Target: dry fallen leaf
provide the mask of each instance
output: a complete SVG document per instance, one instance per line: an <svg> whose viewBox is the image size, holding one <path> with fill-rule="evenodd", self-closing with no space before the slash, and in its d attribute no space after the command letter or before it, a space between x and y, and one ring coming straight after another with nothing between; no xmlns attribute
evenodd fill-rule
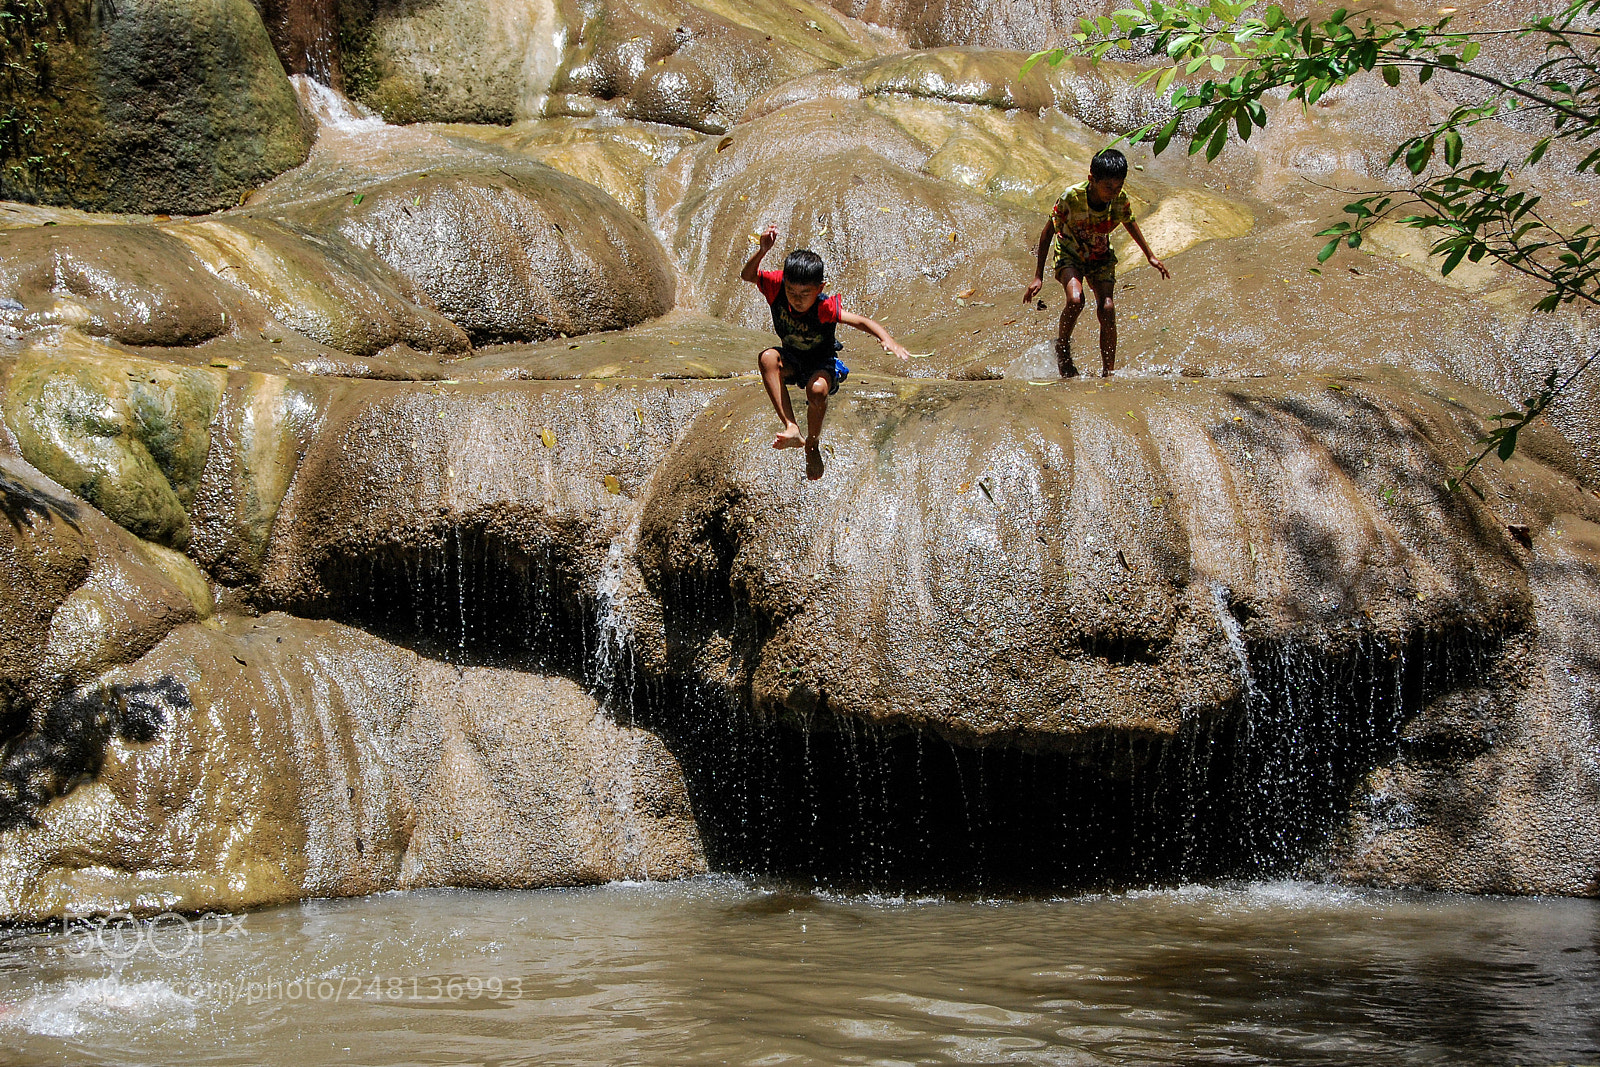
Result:
<svg viewBox="0 0 1600 1067"><path fill-rule="evenodd" d="M1582 207L1587 206L1591 202L1589 198L1582 199L1571 202L1571 206L1576 207Z"/></svg>
<svg viewBox="0 0 1600 1067"><path fill-rule="evenodd" d="M719 142L716 149L718 153L722 152L733 145L735 139L730 135L722 138Z"/></svg>
<svg viewBox="0 0 1600 1067"><path fill-rule="evenodd" d="M553 448L555 445L555 436L551 430L548 428L541 430L540 437L542 442L546 448Z"/></svg>
<svg viewBox="0 0 1600 1067"><path fill-rule="evenodd" d="M976 292L975 288L969 288L957 294L959 298L971 298Z"/></svg>
<svg viewBox="0 0 1600 1067"><path fill-rule="evenodd" d="M617 495L621 493L622 487L619 479L614 475L607 474L604 479L604 484L607 491L613 495Z"/></svg>

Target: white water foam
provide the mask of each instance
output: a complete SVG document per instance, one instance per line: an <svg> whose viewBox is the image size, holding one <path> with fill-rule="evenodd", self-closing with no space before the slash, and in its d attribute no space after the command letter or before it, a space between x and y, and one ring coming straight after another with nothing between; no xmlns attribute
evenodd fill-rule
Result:
<svg viewBox="0 0 1600 1067"><path fill-rule="evenodd" d="M384 129L387 125L381 117L361 104L350 100L341 93L305 75L293 75L290 79L304 107L314 117L321 128L327 128L349 133L368 132Z"/></svg>
<svg viewBox="0 0 1600 1067"><path fill-rule="evenodd" d="M175 1021L185 1026L193 1024L194 1002L176 991L166 981L154 980L126 983L116 978L68 981L60 990L37 993L20 1003L0 1006L0 1030L17 1030L48 1037L72 1037L100 1027L124 1028L131 1022L151 1025Z"/></svg>
<svg viewBox="0 0 1600 1067"><path fill-rule="evenodd" d="M1031 380L1059 380L1059 371L1055 361L1053 340L1043 340L1030 346L1017 356L1005 369L1006 379Z"/></svg>

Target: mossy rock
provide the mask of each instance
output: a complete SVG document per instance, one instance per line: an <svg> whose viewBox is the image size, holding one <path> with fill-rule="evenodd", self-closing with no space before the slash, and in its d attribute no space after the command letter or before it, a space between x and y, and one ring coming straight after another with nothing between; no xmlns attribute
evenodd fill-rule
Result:
<svg viewBox="0 0 1600 1067"><path fill-rule="evenodd" d="M306 159L314 134L255 9L247 0L126 0L113 6L82 0L7 0L8 6L44 14L30 24L29 39L6 45L6 59L16 65L16 90L0 116L7 120L0 146L0 197L106 211L202 213L237 204L243 193Z"/></svg>
<svg viewBox="0 0 1600 1067"><path fill-rule="evenodd" d="M134 534L163 545L182 548L191 537L188 510L209 450L211 421L220 398L222 378L217 372L140 360L69 332L62 346L35 346L24 353L12 374L4 400L5 420L15 434L24 458Z"/></svg>

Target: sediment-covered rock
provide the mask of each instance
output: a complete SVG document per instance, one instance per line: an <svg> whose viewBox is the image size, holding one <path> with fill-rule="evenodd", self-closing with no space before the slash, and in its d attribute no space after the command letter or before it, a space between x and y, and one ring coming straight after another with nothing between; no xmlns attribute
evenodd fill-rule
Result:
<svg viewBox="0 0 1600 1067"><path fill-rule="evenodd" d="M1511 650L1502 686L1471 686L1428 707L1405 729L1397 758L1376 769L1363 784L1327 867L1339 879L1381 886L1420 886L1460 891L1600 895L1600 796L1595 755L1600 738L1595 712L1600 666L1594 651L1596 589L1600 589L1600 528L1590 516L1557 515L1533 542L1529 574L1539 631Z"/></svg>
<svg viewBox="0 0 1600 1067"><path fill-rule="evenodd" d="M106 706L134 722L107 740L95 779L0 832L0 913L15 921L110 911L232 910L319 896L445 885L504 888L583 884L621 878L677 877L703 870L703 860L677 764L653 736L611 723L574 682L511 671L455 667L419 658L346 627L270 617L180 629L138 661L111 672L68 700L58 713L89 715Z"/></svg>
<svg viewBox="0 0 1600 1067"><path fill-rule="evenodd" d="M548 651L581 671L586 619L611 545L624 535L665 456L725 386L595 381L591 383L451 383L424 392L411 387L353 383L331 390L272 527L256 597L261 603L296 612L355 617L410 637Z"/></svg>
<svg viewBox="0 0 1600 1067"><path fill-rule="evenodd" d="M3 414L26 459L140 537L181 549L189 540L190 528L187 510L209 451L209 428L219 399L222 375L210 368L183 367L138 358L70 333L55 344L37 344L27 349L6 377Z"/></svg>
<svg viewBox="0 0 1600 1067"><path fill-rule="evenodd" d="M81 0L57 0L45 6L48 16L19 30L23 47L16 72L25 122L0 171L0 195L105 211L200 213L237 204L243 192L304 161L314 132L298 103L255 8L245 0L133 0L109 6Z"/></svg>
<svg viewBox="0 0 1600 1067"><path fill-rule="evenodd" d="M286 210L283 217L313 233L336 233L354 247L376 258L426 295L441 313L478 343L522 341L625 328L664 313L673 305L675 278L656 241L643 224L602 191L541 164L509 160L494 168L435 171L365 185L358 199L343 196Z"/></svg>
<svg viewBox="0 0 1600 1067"><path fill-rule="evenodd" d="M92 335L107 336L130 345L195 346L225 333L230 327L229 311L234 301L228 287L205 272L181 244L154 226L102 225L67 225L24 228L0 234L0 287L14 305L0 311L0 320L17 331L54 326L75 326Z"/></svg>
<svg viewBox="0 0 1600 1067"><path fill-rule="evenodd" d="M9 769L0 774L0 823L9 826L95 768L101 748L115 725L109 717L86 715L68 723L52 717L50 712L77 687L110 668L143 655L176 626L212 614L211 591L202 573L184 556L133 537L15 457L0 455L0 500L6 523L0 530L0 712L0 748Z"/></svg>
<svg viewBox="0 0 1600 1067"><path fill-rule="evenodd" d="M346 43L345 84L352 95L393 122L437 121L504 124L546 115L587 117L602 112L718 133L736 119L752 96L782 81L820 68L865 60L887 41L867 27L811 0L778 9L756 3L710 4L665 0L641 4L601 4L575 11L558 4L511 5L483 0L449 0L443 3L389 8L374 4L354 4L341 13Z"/></svg>
<svg viewBox="0 0 1600 1067"><path fill-rule="evenodd" d="M1470 410L1367 382L1308 382L1273 385L1060 386L913 384L859 390L829 410L829 476L802 487L797 463L768 447L762 397L729 398L730 432L691 434L659 478L641 525L641 560L650 585L663 599L663 640L680 643L697 594L729 614L706 621L730 639L715 674L765 713L800 717L820 712L1043 742L1097 729L1173 732L1187 716L1219 713L1241 696L1244 681L1229 636L1240 626L1247 642L1327 646L1379 637L1399 644L1431 631L1519 632L1531 624L1531 604L1519 548L1487 508L1441 489L1476 428ZM1567 487L1570 506L1584 506L1576 485Z"/></svg>
<svg viewBox="0 0 1600 1067"><path fill-rule="evenodd" d="M355 250L334 234L298 233L275 220L243 217L233 219L198 221L171 226L167 231L187 246L209 271L248 291L276 320L312 340L355 356L369 356L399 343L418 351L460 355L472 346L465 332L436 309L432 300L415 285L380 262Z"/></svg>

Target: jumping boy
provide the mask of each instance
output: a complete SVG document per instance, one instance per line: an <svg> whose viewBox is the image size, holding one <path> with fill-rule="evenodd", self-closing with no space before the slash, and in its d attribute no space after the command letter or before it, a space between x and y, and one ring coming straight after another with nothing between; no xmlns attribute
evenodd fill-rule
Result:
<svg viewBox="0 0 1600 1067"><path fill-rule="evenodd" d="M759 246L742 269L741 278L757 285L770 307L774 328L781 340L780 346L765 349L759 356L759 366L768 396L784 426L771 445L776 449L805 447L807 478L820 480L825 470L820 448L820 433L829 398L848 371L834 356L842 345L835 341L836 324L842 323L873 335L886 351L908 360L909 354L878 322L842 309L839 294L823 296L824 262L816 253L801 248L788 254L782 272L758 270L762 259L777 241L778 229L771 225L760 235ZM787 385L803 386L807 396L808 432L803 438L791 407Z"/></svg>
<svg viewBox="0 0 1600 1067"><path fill-rule="evenodd" d="M1171 276L1167 266L1153 254L1132 215L1130 202L1122 190L1127 174L1127 159L1119 150L1107 149L1091 159L1089 180L1068 188L1059 198L1040 235L1036 271L1023 300L1030 303L1042 289L1044 268L1052 239L1058 243L1055 276L1063 285L1067 301L1060 317L1055 352L1059 373L1064 379L1079 375L1071 357L1070 338L1084 304L1083 284L1086 279L1094 292L1099 325L1103 373L1107 378L1114 372L1117 337L1113 294L1117 259L1110 245L1110 236L1119 224L1124 225L1152 267L1168 280Z"/></svg>

